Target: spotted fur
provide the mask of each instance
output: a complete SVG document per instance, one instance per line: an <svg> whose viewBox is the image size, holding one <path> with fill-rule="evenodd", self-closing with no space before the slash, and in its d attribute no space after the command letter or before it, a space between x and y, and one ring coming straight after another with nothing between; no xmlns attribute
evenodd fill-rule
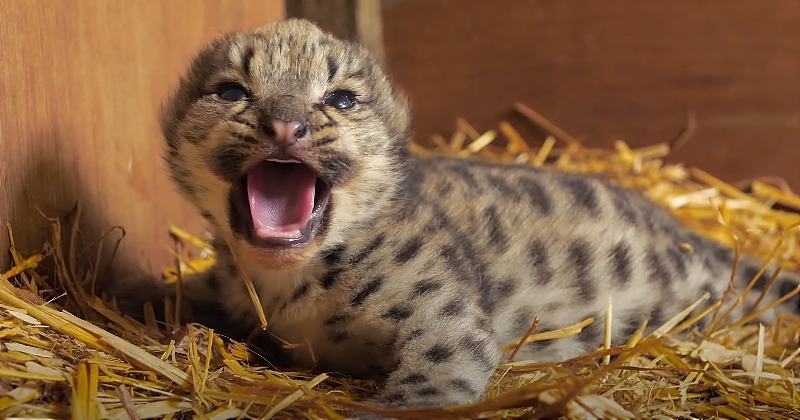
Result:
<svg viewBox="0 0 800 420"><path fill-rule="evenodd" d="M184 281L185 316L244 337L258 325L255 310L231 254L235 253L256 287L269 323L269 333L291 343L311 343L316 360L306 345L282 352L290 365L362 376L381 374L386 378L379 403L404 407L429 407L471 402L481 397L502 357L500 348L520 338L538 315L541 319L540 332L567 326L591 317L603 320L609 295L614 301L613 343L621 343L645 318L657 326L708 291L716 298L726 289L733 264L733 251L690 232L664 210L634 192L615 187L598 178L534 168L446 158L423 159L409 156L410 112L406 100L393 87L374 59L361 46L338 40L305 21L291 20L219 39L199 54L164 111L162 122L170 172L179 189L214 227L218 262L210 272ZM330 204L312 241L303 247L254 246L236 227L241 216L230 207L230 199L241 187L241 177L254 163L282 152L262 127L272 118L308 118L311 134L294 151L331 186ZM596 348L602 343L600 322L574 337L524 345L517 358L557 362ZM114 293L129 308L174 292L170 287L149 288L130 283L116 286ZM344 112L322 104L326 94L339 88L355 92L357 106ZM236 82L250 91L250 99L229 104L218 97L219 85ZM757 274L759 262L746 258L735 282L740 286ZM776 290L787 292L797 284L789 275L780 277ZM796 300L786 310L797 311Z"/></svg>

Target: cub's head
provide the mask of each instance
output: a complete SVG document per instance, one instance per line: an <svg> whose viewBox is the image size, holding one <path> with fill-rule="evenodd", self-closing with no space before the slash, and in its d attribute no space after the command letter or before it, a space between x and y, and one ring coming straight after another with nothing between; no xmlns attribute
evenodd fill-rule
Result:
<svg viewBox="0 0 800 420"><path fill-rule="evenodd" d="M194 203L231 247L250 261L268 268L293 268L303 264L322 247L340 242L351 228L369 222L371 216L391 202L403 177L407 157L410 115L405 99L396 93L372 56L362 46L336 39L305 20L288 20L239 34L232 34L212 43L196 57L162 114L162 126L167 145L166 157L171 175L183 194Z"/></svg>

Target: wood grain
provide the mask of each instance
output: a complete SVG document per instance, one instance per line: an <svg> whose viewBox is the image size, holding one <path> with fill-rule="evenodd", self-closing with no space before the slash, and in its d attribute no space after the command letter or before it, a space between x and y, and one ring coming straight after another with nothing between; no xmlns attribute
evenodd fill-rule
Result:
<svg viewBox="0 0 800 420"><path fill-rule="evenodd" d="M451 134L455 117L464 117L482 131L491 128L504 118L512 118L520 128L527 125L508 111L516 100L524 102L586 144L607 147L619 138L637 146L675 139L686 124L688 111L694 111L699 128L691 140L672 159L701 167L730 181L765 175L784 176L796 190L800 190L800 38L800 2L793 0L682 0L530 1L390 0L383 3L383 21L388 65L394 77L411 95L415 106L416 134L423 139L435 133ZM542 134L529 130L529 137L540 139Z"/></svg>
<svg viewBox="0 0 800 420"><path fill-rule="evenodd" d="M47 236L47 223L36 211L37 206L48 215L63 217L79 199L84 209L82 224L87 241L113 226L122 226L128 232L114 266L118 271L138 267L158 273L171 258L167 252L169 224L176 224L200 235L204 225L167 179L162 159L162 141L156 118L161 103L168 95L193 54L209 40L227 31L252 28L284 17L282 0L135 0L0 0L0 125L0 154L3 158L0 174L0 221L4 222L0 239L0 272L8 268L8 238L4 226L9 221L13 227L18 248L29 251L40 250Z"/></svg>

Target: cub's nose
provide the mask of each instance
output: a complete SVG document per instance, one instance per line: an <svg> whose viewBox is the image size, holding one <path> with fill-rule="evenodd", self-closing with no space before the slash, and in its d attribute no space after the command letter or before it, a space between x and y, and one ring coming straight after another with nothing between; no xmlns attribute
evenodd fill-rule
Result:
<svg viewBox="0 0 800 420"><path fill-rule="evenodd" d="M276 119L272 121L264 127L266 134L273 138L274 141L285 146L290 146L308 135L308 124L303 121L285 121Z"/></svg>

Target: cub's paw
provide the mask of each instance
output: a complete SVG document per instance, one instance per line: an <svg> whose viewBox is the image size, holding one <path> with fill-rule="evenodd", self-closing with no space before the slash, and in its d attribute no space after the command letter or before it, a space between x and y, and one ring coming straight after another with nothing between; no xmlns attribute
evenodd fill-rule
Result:
<svg viewBox="0 0 800 420"><path fill-rule="evenodd" d="M163 316L163 311L164 301L167 296L171 297L168 286L162 281L153 276L142 273L138 273L132 275L115 277L108 280L100 292L109 301L115 301L120 311L128 315L141 318L144 314L144 307L146 303L152 304L159 318Z"/></svg>

